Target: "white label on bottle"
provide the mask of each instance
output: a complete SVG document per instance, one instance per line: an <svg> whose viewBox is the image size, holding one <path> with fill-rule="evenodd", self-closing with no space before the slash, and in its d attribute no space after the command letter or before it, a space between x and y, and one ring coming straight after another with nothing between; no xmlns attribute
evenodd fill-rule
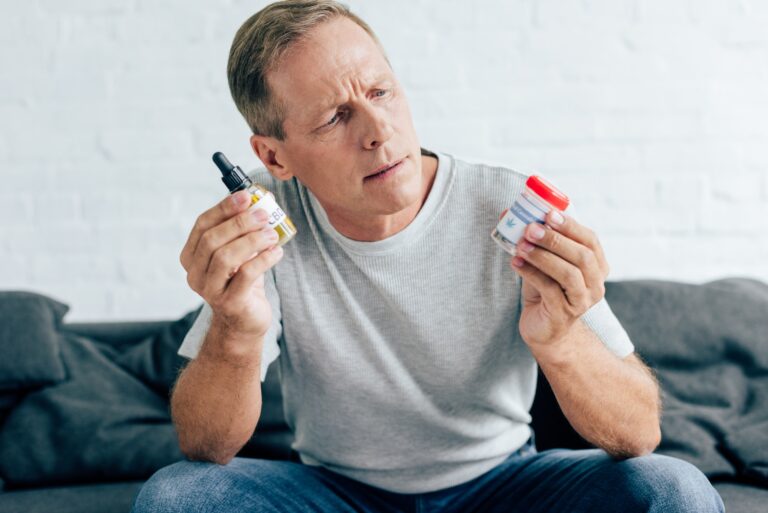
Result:
<svg viewBox="0 0 768 513"><path fill-rule="evenodd" d="M280 223L286 218L286 214L274 199L274 195L270 192L264 196L249 208L249 210L262 209L266 211L268 215L268 224L273 228Z"/></svg>
<svg viewBox="0 0 768 513"><path fill-rule="evenodd" d="M497 225L497 231L512 244L516 244L524 234L525 227L532 222L544 223L545 219L546 213L542 208L531 201L527 194L522 193Z"/></svg>

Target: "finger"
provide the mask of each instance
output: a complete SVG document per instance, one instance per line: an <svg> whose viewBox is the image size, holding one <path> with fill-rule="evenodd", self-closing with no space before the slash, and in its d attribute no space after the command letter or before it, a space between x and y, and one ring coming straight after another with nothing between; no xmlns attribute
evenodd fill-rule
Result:
<svg viewBox="0 0 768 513"><path fill-rule="evenodd" d="M546 217L546 225L551 228L582 245L592 250L603 275L603 280L608 274L608 266L604 251L595 232L579 223L572 217L562 212L555 210L551 210Z"/></svg>
<svg viewBox="0 0 768 513"><path fill-rule="evenodd" d="M278 234L274 229L266 228L261 230L247 233L216 250L211 258L206 280L206 288L211 295L219 295L223 293L229 282L243 265L264 251L275 245L278 240Z"/></svg>
<svg viewBox="0 0 768 513"><path fill-rule="evenodd" d="M253 211L243 212L204 232L198 242L196 250L192 255L187 271L189 276L188 280L192 286L205 286L212 256L217 250L248 232L261 230L268 226L268 215L261 208Z"/></svg>
<svg viewBox="0 0 768 513"><path fill-rule="evenodd" d="M513 270L515 270L522 278L533 286L547 303L555 305L565 305L567 302L564 292L556 281L542 272L519 256L516 256L511 259L510 264Z"/></svg>
<svg viewBox="0 0 768 513"><path fill-rule="evenodd" d="M604 282L603 272L592 249L581 244L556 231L550 227L532 223L526 228L524 239L518 245L518 250L528 255L533 255L543 252L550 252L578 269L587 288L594 291L599 290ZM550 260L554 265L558 265L556 261ZM549 269L541 269L548 273ZM556 278L563 277L552 274Z"/></svg>
<svg viewBox="0 0 768 513"><path fill-rule="evenodd" d="M200 239L206 231L248 208L251 203L251 197L249 193L245 191L239 191L228 196L211 208L206 211L198 217L181 252L180 259L183 267L188 270L189 265L191 265L192 257L198 245Z"/></svg>
<svg viewBox="0 0 768 513"><path fill-rule="evenodd" d="M508 211L510 209L505 209L499 216L499 221L501 221L501 220Z"/></svg>
<svg viewBox="0 0 768 513"><path fill-rule="evenodd" d="M239 214L206 231L201 237L194 255L195 259L211 261L210 259L217 250L248 232L262 230L268 227L268 214L262 209L256 209Z"/></svg>
<svg viewBox="0 0 768 513"><path fill-rule="evenodd" d="M573 307L579 309L585 309L590 306L593 295L592 291L586 286L582 272L576 267L551 252L538 248L529 253L518 251L518 256L524 259L529 264L556 282L563 291L568 302Z"/></svg>
<svg viewBox="0 0 768 513"><path fill-rule="evenodd" d="M232 299L240 301L244 301L254 285L263 282L263 275L276 264L280 261L283 255L283 249L279 246L274 246L268 250L261 252L253 259L242 265L230 282L226 290L226 294Z"/></svg>

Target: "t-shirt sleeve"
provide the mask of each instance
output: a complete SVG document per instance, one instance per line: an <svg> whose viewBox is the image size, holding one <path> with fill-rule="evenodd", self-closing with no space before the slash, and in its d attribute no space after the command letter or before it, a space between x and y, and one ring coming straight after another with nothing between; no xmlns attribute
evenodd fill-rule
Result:
<svg viewBox="0 0 768 513"><path fill-rule="evenodd" d="M261 381L265 380L268 367L281 354L278 342L282 334L282 323L279 297L275 286L273 274L271 270L265 273L265 290L267 298L272 308L272 323L264 337L261 367ZM212 308L205 302L203 307L182 342L178 350L178 354L189 359L196 358L201 348L209 329L212 315Z"/></svg>
<svg viewBox="0 0 768 513"><path fill-rule="evenodd" d="M634 350L634 345L626 331L614 314L605 298L604 297L581 316L581 320L595 333L605 346L620 358L623 358L631 354Z"/></svg>

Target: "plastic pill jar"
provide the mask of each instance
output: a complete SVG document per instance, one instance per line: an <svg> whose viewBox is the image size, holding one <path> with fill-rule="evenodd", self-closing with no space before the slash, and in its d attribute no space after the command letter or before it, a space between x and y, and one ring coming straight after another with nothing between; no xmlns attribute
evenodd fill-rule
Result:
<svg viewBox="0 0 768 513"><path fill-rule="evenodd" d="M512 206L505 214L491 233L492 239L511 255L515 255L517 243L523 236L526 226L533 222L545 225L545 218L548 212L553 209L564 211L569 205L569 198L540 176L532 175L526 180L525 187Z"/></svg>

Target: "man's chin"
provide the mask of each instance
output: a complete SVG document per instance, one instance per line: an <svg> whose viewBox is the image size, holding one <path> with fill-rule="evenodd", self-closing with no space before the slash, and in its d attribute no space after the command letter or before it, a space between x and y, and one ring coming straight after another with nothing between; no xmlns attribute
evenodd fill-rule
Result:
<svg viewBox="0 0 768 513"><path fill-rule="evenodd" d="M378 194L369 194L367 204L370 210L379 215L391 215L399 213L411 207L420 202L420 187L408 183L387 191L378 191Z"/></svg>

